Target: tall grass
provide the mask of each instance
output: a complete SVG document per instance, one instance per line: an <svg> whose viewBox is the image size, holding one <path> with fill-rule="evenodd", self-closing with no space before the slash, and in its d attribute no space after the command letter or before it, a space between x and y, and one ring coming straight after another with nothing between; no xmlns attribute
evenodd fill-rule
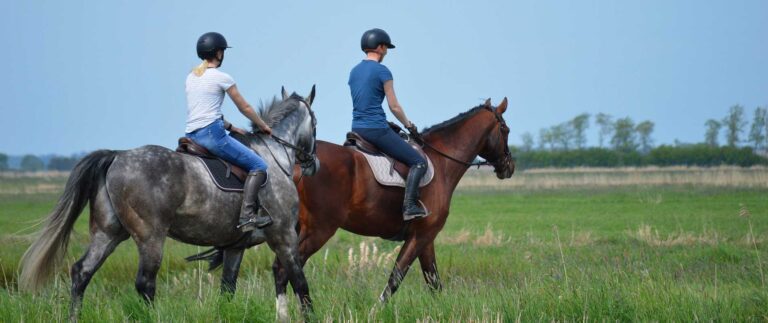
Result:
<svg viewBox="0 0 768 323"><path fill-rule="evenodd" d="M518 321L768 321L768 292L764 284L764 260L768 255L768 189L753 187L694 186L686 184L650 186L559 186L552 188L485 190L463 187L455 194L448 222L436 241L437 261L445 291L434 294L424 283L417 261L388 305L382 306L377 302L401 245L397 243L340 232L309 261L305 269L319 321L417 321L421 322L454 321L508 322ZM271 272L272 252L264 245L246 251L236 295L230 299L219 294L220 271L209 273L203 263L184 263L183 258L202 249L168 240L158 281L157 303L152 308L144 305L133 287L138 262L135 244L130 240L124 242L99 270L85 294L81 321L268 322L275 321L274 290ZM68 267L60 268L55 280L40 294L21 293L16 289L16 270L19 258L30 242L31 228L55 204L56 194L0 194L0 322L44 322L65 320L68 313L69 289ZM67 267L82 255L87 245L87 213L78 220L66 260ZM297 299L290 297L292 317L299 318Z"/></svg>

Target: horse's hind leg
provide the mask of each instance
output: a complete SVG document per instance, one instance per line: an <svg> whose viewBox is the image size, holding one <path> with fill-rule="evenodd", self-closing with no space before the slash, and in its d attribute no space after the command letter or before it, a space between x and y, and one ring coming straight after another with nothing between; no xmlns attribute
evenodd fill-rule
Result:
<svg viewBox="0 0 768 323"><path fill-rule="evenodd" d="M135 282L135 287L137 291L146 302L150 304L154 301L156 286L156 277L162 261L165 238L168 231L168 227L161 215L172 213L168 210L158 210L151 205L135 203L143 209L137 209L133 206L128 204L127 199L123 199L114 201L122 222L131 235L137 246L139 257L139 266Z"/></svg>
<svg viewBox="0 0 768 323"><path fill-rule="evenodd" d="M243 257L244 249L225 249L223 252L223 270L221 282L221 292L225 294L234 294L241 262Z"/></svg>
<svg viewBox="0 0 768 323"><path fill-rule="evenodd" d="M139 268L136 279L135 286L138 293L143 297L145 301L151 304L154 300L156 288L156 277L162 261L163 251L163 247L165 238L162 234L142 241L136 241L139 253Z"/></svg>
<svg viewBox="0 0 768 323"><path fill-rule="evenodd" d="M438 292L442 290L442 286L437 268L436 261L434 246L434 241L427 245L419 256L418 258L422 269L423 276L426 282L432 291Z"/></svg>
<svg viewBox="0 0 768 323"><path fill-rule="evenodd" d="M91 241L85 254L71 268L71 282L72 280L70 313L71 319L76 320L78 311L83 298L84 292L93 276L107 258L121 242L127 239L129 235L119 222L116 216L111 203L106 195L106 191L102 189L91 202L90 214L90 221Z"/></svg>

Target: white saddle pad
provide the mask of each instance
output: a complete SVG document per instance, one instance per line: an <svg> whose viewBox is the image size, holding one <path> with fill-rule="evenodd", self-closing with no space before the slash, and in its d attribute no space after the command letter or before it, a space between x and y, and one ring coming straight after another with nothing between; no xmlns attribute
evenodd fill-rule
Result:
<svg viewBox="0 0 768 323"><path fill-rule="evenodd" d="M359 150L356 150L365 157L378 183L385 186L392 186L405 187L405 181L393 168L393 162L391 158L381 155L378 156L365 153ZM426 173L420 182L419 187L424 187L430 183L434 176L434 168L430 159L426 156L428 168Z"/></svg>

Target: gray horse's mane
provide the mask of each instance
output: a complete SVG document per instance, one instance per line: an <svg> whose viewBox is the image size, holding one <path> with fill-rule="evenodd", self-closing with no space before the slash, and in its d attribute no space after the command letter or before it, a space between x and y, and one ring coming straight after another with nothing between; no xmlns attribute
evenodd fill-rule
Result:
<svg viewBox="0 0 768 323"><path fill-rule="evenodd" d="M294 92L287 100L278 100L275 96L268 103L260 102L259 109L257 113L259 116L269 127L273 127L280 123L284 118L299 107L299 102L304 99ZM253 131L258 131L259 129L256 125L252 124Z"/></svg>

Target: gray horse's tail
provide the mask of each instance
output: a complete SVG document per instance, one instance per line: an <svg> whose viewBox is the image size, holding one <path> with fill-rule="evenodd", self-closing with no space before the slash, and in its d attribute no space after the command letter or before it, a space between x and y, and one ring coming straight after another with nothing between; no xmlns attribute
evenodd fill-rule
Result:
<svg viewBox="0 0 768 323"><path fill-rule="evenodd" d="M66 184L64 191L52 212L45 221L44 226L35 242L29 248L23 256L20 263L21 271L18 282L20 290L37 291L52 275L66 252L70 234L76 220L88 202L95 194L99 186L103 183L108 169L118 152L109 150L98 150L84 157L74 168Z"/></svg>

